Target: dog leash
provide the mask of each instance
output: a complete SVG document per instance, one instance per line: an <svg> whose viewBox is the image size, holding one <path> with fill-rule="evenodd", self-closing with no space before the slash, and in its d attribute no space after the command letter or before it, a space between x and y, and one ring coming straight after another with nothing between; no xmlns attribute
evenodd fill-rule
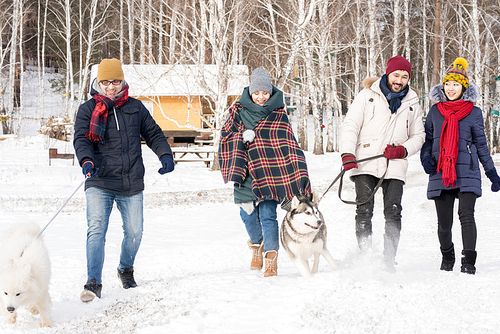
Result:
<svg viewBox="0 0 500 334"><path fill-rule="evenodd" d="M45 226L40 232L36 238L38 239L42 234L45 230L51 223L62 210L68 203L70 200L81 187L85 182L88 177L85 177L85 178L75 190L69 197L66 201L62 206L52 218Z"/></svg>
<svg viewBox="0 0 500 334"><path fill-rule="evenodd" d="M337 176L332 182L317 202L317 206L321 200L336 182L340 179L338 191L338 195L340 200L346 204L361 205L366 203L372 199L377 191L380 187L384 179L387 172L387 168L377 184L369 198L365 201L361 202L349 201L342 199L341 195L343 183L343 177L346 172L342 165L341 171ZM354 161L357 163L363 162L384 157L386 157L382 154L369 157ZM389 163L389 159L387 159L387 167Z"/></svg>

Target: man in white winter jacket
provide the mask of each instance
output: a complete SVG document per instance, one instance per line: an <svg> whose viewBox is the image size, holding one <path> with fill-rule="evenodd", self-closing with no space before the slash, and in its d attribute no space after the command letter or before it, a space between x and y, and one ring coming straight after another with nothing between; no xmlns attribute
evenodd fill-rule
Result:
<svg viewBox="0 0 500 334"><path fill-rule="evenodd" d="M419 102L418 94L408 84L411 74L411 65L404 57L396 56L387 61L386 74L379 78L366 78L363 82L364 89L356 96L347 114L342 126L340 149L344 170L351 170L351 178L355 181L356 202L363 203L370 197L380 179L385 175L381 187L383 191L385 224L384 245L384 259L388 271L394 271L395 259L401 231L401 202L408 164L407 157L418 152L424 143L425 135L422 119L423 114ZM363 251L371 247L372 222L374 198L363 204L358 204L356 210L356 234L359 247ZM384 157L369 160L358 164L357 160L375 156L383 153Z"/></svg>

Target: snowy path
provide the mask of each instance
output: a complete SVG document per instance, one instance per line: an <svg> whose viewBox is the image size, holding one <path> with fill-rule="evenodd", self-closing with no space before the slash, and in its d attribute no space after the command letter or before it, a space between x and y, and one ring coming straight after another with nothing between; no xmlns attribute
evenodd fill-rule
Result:
<svg viewBox="0 0 500 334"><path fill-rule="evenodd" d="M476 208L478 227L478 274L474 276L460 274L458 265L452 273L439 271L440 257L435 228L434 204L425 198L426 177L421 170L416 157L412 157L403 203L403 229L398 256L397 273L390 274L382 270L383 220L380 205L375 209L373 250L362 256L358 253L354 232L354 208L338 201L335 185L320 205L329 229L329 249L341 268L334 272L322 258L318 274L309 279L303 279L284 251L279 253L279 276L266 279L248 269L251 254L246 245L247 236L232 200L231 185L223 185L219 172L209 172L203 164L189 163L179 165L174 173L162 178L156 171L161 166L146 147L145 233L135 266L139 288L126 290L120 288L116 274L122 222L116 209L112 213L106 248L106 259L103 277L103 298L88 304L80 303L78 296L86 280L85 240L86 228L84 195L82 189L47 229L45 239L52 260L52 279L50 288L53 304L52 312L56 327L49 329L38 329L39 318L21 311L14 326L0 320L0 333L218 333L496 333L500 325L500 290L498 282L500 273L499 205L500 194L490 193L488 180L484 180L484 196L478 200ZM29 140L7 140L0 142L0 233L17 221L35 221L44 227L82 179L80 168L65 161L53 161L53 167L48 166L43 137L35 137ZM338 154L315 156L307 154L313 186L322 192L340 169ZM346 198L353 198L352 183L346 181L344 193ZM458 218L454 229L455 245L461 245ZM381 204L381 195L377 194L376 203Z"/></svg>

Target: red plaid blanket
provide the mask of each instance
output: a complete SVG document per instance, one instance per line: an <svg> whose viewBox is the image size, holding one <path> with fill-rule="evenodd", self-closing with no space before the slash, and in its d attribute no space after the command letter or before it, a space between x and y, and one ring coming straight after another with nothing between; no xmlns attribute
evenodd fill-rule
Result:
<svg viewBox="0 0 500 334"><path fill-rule="evenodd" d="M231 107L229 117L221 131L221 139L219 145L218 158L224 182L234 181L242 185L248 170L253 178L252 189L255 195L261 200L268 200L272 199L281 202L285 199L290 199L296 194L308 195L311 189L305 157L295 138L287 116L283 109L276 109L265 118L260 121L254 129L256 135L254 141L248 145L243 143L242 133L245 129L240 117L239 112L242 107L237 103Z"/></svg>

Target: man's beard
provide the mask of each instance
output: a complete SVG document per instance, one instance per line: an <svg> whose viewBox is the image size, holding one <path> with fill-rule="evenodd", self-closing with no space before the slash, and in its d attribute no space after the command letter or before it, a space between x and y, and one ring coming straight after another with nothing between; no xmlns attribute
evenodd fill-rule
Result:
<svg viewBox="0 0 500 334"><path fill-rule="evenodd" d="M402 85L393 84L389 83L388 87L391 92L395 93L399 93L403 91L406 87L406 85L405 85L400 84ZM400 89L398 90L396 90L392 87L400 87Z"/></svg>

